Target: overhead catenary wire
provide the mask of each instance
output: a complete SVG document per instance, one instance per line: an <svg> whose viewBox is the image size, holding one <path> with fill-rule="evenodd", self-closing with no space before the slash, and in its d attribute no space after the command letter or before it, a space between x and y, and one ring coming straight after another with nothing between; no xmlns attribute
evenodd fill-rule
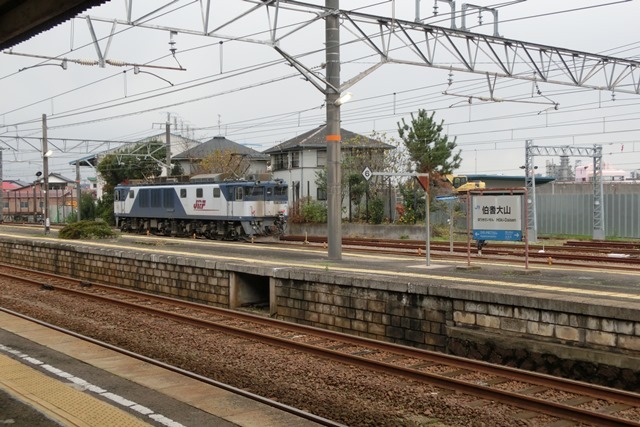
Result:
<svg viewBox="0 0 640 427"><path fill-rule="evenodd" d="M253 33L250 35L249 36L263 33L265 32L255 32L257 33ZM242 36L245 37L249 37L247 36ZM167 12L167 14L169 13L171 12ZM38 119L33 119L36 120ZM507 4L509 4L508 2Z"/></svg>
<svg viewBox="0 0 640 427"><path fill-rule="evenodd" d="M64 115L60 116L62 115L53 115L52 118L53 119L57 117L65 117ZM114 106L104 107L107 108L112 108L119 105L123 105L121 104L117 104ZM87 111L83 112L81 113L87 113L85 112ZM256 34L258 33L253 33ZM160 96L162 95L157 95ZM170 93L172 93L171 91ZM35 120L34 121L35 123Z"/></svg>

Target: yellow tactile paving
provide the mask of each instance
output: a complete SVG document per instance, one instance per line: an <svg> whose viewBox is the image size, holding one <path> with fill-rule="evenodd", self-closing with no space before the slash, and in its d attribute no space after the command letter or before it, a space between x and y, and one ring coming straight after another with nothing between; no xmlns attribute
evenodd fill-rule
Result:
<svg viewBox="0 0 640 427"><path fill-rule="evenodd" d="M73 388L69 385L48 376L7 356L0 354L0 388L19 399L30 404L65 426L94 427L112 426L127 427L149 426L150 425L129 414L111 405Z"/></svg>

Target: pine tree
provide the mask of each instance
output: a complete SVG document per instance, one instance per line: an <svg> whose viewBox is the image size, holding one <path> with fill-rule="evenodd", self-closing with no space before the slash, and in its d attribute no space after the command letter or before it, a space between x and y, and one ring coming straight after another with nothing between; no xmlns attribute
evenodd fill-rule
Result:
<svg viewBox="0 0 640 427"><path fill-rule="evenodd" d="M460 166L462 159L460 155L461 150L454 154L456 146L455 138L451 142L447 135L442 135L444 120L437 125L434 120L435 111L428 117L426 110L420 109L417 116L411 115L411 124L407 124L403 118L402 123L398 122L398 132L408 151L410 157L416 164L416 171L420 173L428 173L432 176L450 174Z"/></svg>

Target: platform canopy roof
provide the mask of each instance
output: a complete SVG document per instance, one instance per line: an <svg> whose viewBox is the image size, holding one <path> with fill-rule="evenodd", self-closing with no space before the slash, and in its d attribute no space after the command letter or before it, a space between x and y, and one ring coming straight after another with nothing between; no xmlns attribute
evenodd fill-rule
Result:
<svg viewBox="0 0 640 427"><path fill-rule="evenodd" d="M106 3L109 0L0 0L0 50L8 49L40 33L48 30L62 23L80 13L92 7Z"/></svg>

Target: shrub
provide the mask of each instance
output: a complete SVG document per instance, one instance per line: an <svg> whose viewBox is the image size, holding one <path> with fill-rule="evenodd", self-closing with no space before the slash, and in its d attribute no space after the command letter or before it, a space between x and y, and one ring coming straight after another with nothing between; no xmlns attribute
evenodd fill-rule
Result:
<svg viewBox="0 0 640 427"><path fill-rule="evenodd" d="M102 221L93 221L85 220L83 221L75 222L66 226L60 230L58 236L63 239L97 239L112 238L118 235L110 228L108 224Z"/></svg>
<svg viewBox="0 0 640 427"><path fill-rule="evenodd" d="M323 203L318 201L308 200L303 203L301 207L301 213L305 221L305 222L318 223L327 223L327 206Z"/></svg>
<svg viewBox="0 0 640 427"><path fill-rule="evenodd" d="M384 219L384 201L381 197L377 197L372 199L370 203L370 216L372 224L381 224Z"/></svg>

